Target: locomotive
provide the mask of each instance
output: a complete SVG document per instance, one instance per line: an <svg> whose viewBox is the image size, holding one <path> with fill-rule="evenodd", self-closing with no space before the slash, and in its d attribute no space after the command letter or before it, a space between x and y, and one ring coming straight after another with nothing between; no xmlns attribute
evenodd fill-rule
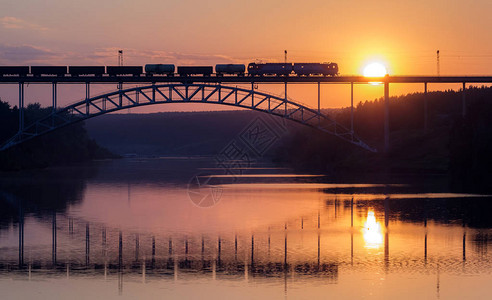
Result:
<svg viewBox="0 0 492 300"><path fill-rule="evenodd" d="M36 66L0 66L0 77L7 76L32 76L36 77L45 76L55 76L60 77L69 76L73 77L86 76L94 76L98 77L107 76L132 76L136 77L143 76L173 76L177 75L182 77L195 76L212 76L213 72L213 66L177 66L177 73L175 73L176 68L174 64L147 64L144 68L141 66ZM248 73L245 73L246 67L244 64L219 64L215 65L215 76L219 77L224 76L301 76L337 76L339 72L337 63L249 63L247 69Z"/></svg>

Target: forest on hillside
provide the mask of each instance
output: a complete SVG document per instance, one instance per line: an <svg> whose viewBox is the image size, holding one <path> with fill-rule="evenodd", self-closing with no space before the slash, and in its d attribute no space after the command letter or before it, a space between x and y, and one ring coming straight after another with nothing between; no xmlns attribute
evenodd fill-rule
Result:
<svg viewBox="0 0 492 300"><path fill-rule="evenodd" d="M101 147L92 139L88 135L83 122L77 122L77 123L36 138L21 144L0 152L0 171L8 171L38 168L44 168L49 166L60 165L96 159L115 157L112 153ZM0 142L3 143L11 137L18 131L19 117L19 112L17 106L11 107L9 103L0 100ZM25 124L29 124L38 119L49 114L52 108L42 108L39 103L28 104L24 111L25 119Z"/></svg>
<svg viewBox="0 0 492 300"><path fill-rule="evenodd" d="M388 154L382 153L384 127L384 98L359 103L354 110L354 132L370 145L380 149L379 153L372 153L352 146L333 137L329 137L315 130L305 129L301 133L291 136L284 147L277 152L276 159L281 162L286 162L299 169L314 170L327 173L346 172L428 174L444 174L450 176L456 189L487 189L492 179L492 117L492 87L471 87L466 89L466 101L467 113L465 117L462 116L462 91L451 90L431 92L427 93L428 109L428 130L424 131L424 93L416 93L390 98L390 149ZM334 119L350 128L350 107L333 114Z"/></svg>

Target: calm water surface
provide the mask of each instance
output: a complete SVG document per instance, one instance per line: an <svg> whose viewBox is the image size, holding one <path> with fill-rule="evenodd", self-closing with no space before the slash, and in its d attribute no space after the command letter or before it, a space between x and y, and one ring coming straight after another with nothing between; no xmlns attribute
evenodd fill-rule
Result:
<svg viewBox="0 0 492 300"><path fill-rule="evenodd" d="M0 179L0 287L3 299L81 299L90 298L113 299L161 298L200 299L318 299L324 298L473 299L489 299L492 265L488 247L492 242L491 197L481 195L448 193L448 185L437 178L367 178L349 180L329 178L312 174L295 174L290 170L259 163L252 168L226 172L207 159L154 158L150 159L133 158L73 167L4 175Z"/></svg>

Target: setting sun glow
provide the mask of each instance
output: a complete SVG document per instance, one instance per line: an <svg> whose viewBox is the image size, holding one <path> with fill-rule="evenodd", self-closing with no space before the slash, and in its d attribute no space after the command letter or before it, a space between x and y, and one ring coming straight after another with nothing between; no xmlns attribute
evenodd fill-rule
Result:
<svg viewBox="0 0 492 300"><path fill-rule="evenodd" d="M381 63L377 62L372 62L365 66L363 70L363 75L366 77L382 77L386 75L387 73L386 67Z"/></svg>

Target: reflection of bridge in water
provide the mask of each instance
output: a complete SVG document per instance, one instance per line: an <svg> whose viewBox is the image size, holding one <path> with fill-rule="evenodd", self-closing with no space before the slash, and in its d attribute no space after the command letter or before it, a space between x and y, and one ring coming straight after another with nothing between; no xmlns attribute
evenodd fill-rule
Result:
<svg viewBox="0 0 492 300"><path fill-rule="evenodd" d="M303 261L289 255L289 230L285 227L284 231L260 232L260 239L255 235L238 234L221 236L202 235L198 238L192 234L175 233L165 237L147 234L133 233L125 233L117 229L112 229L96 223L89 223L82 220L54 213L51 219L51 252L46 249L31 249L26 257L24 241L25 233L24 216L20 216L18 236L18 261L14 257L14 252L3 252L0 267L9 271L28 272L56 272L67 275L80 273L106 276L112 273L136 273L144 276L178 276L180 272L189 273L211 274L213 277L222 275L233 276L278 276L290 274L323 276L331 281L336 281L338 274L338 264L334 262L323 262L320 256L320 232L318 232L318 253L317 260Z"/></svg>
<svg viewBox="0 0 492 300"><path fill-rule="evenodd" d="M463 227L461 239L453 244L453 258L433 245L428 252L428 243L441 237L431 232L430 241L427 217L418 226L421 230L417 237L422 243L419 252L402 252L400 244L390 256L390 228L393 219L390 199L368 201L347 199L340 195L341 200L327 200L325 208L319 211L317 216L304 217L251 233L233 233L226 231L222 234L181 233L177 232L165 234L135 233L131 230L125 231L61 214L53 214L49 222L51 226L51 249L41 246L31 247L26 253L24 238L26 233L25 218L20 209L18 229L18 248L3 249L0 268L12 274L27 275L48 273L63 276L118 276L119 284L123 284L123 275L140 276L145 280L152 278L179 280L189 275L228 279L275 277L273 278L288 278L317 277L326 282L336 283L340 269L391 272L449 272L453 273L482 272L490 267L486 252L478 256L468 253L467 244L477 244L477 235L470 241L469 237L474 231ZM370 258L360 250L360 239L363 237L365 253L381 246L381 255ZM349 213L348 222L339 228L331 221ZM364 215L369 206L369 212L362 229L354 220ZM346 251L337 249L339 241L338 235L347 242ZM378 216L383 222L370 219L374 215ZM303 247L310 249L313 253L304 253ZM396 240L398 240L398 230L395 230ZM366 230L372 233L366 236ZM377 226L371 225L372 220Z"/></svg>

